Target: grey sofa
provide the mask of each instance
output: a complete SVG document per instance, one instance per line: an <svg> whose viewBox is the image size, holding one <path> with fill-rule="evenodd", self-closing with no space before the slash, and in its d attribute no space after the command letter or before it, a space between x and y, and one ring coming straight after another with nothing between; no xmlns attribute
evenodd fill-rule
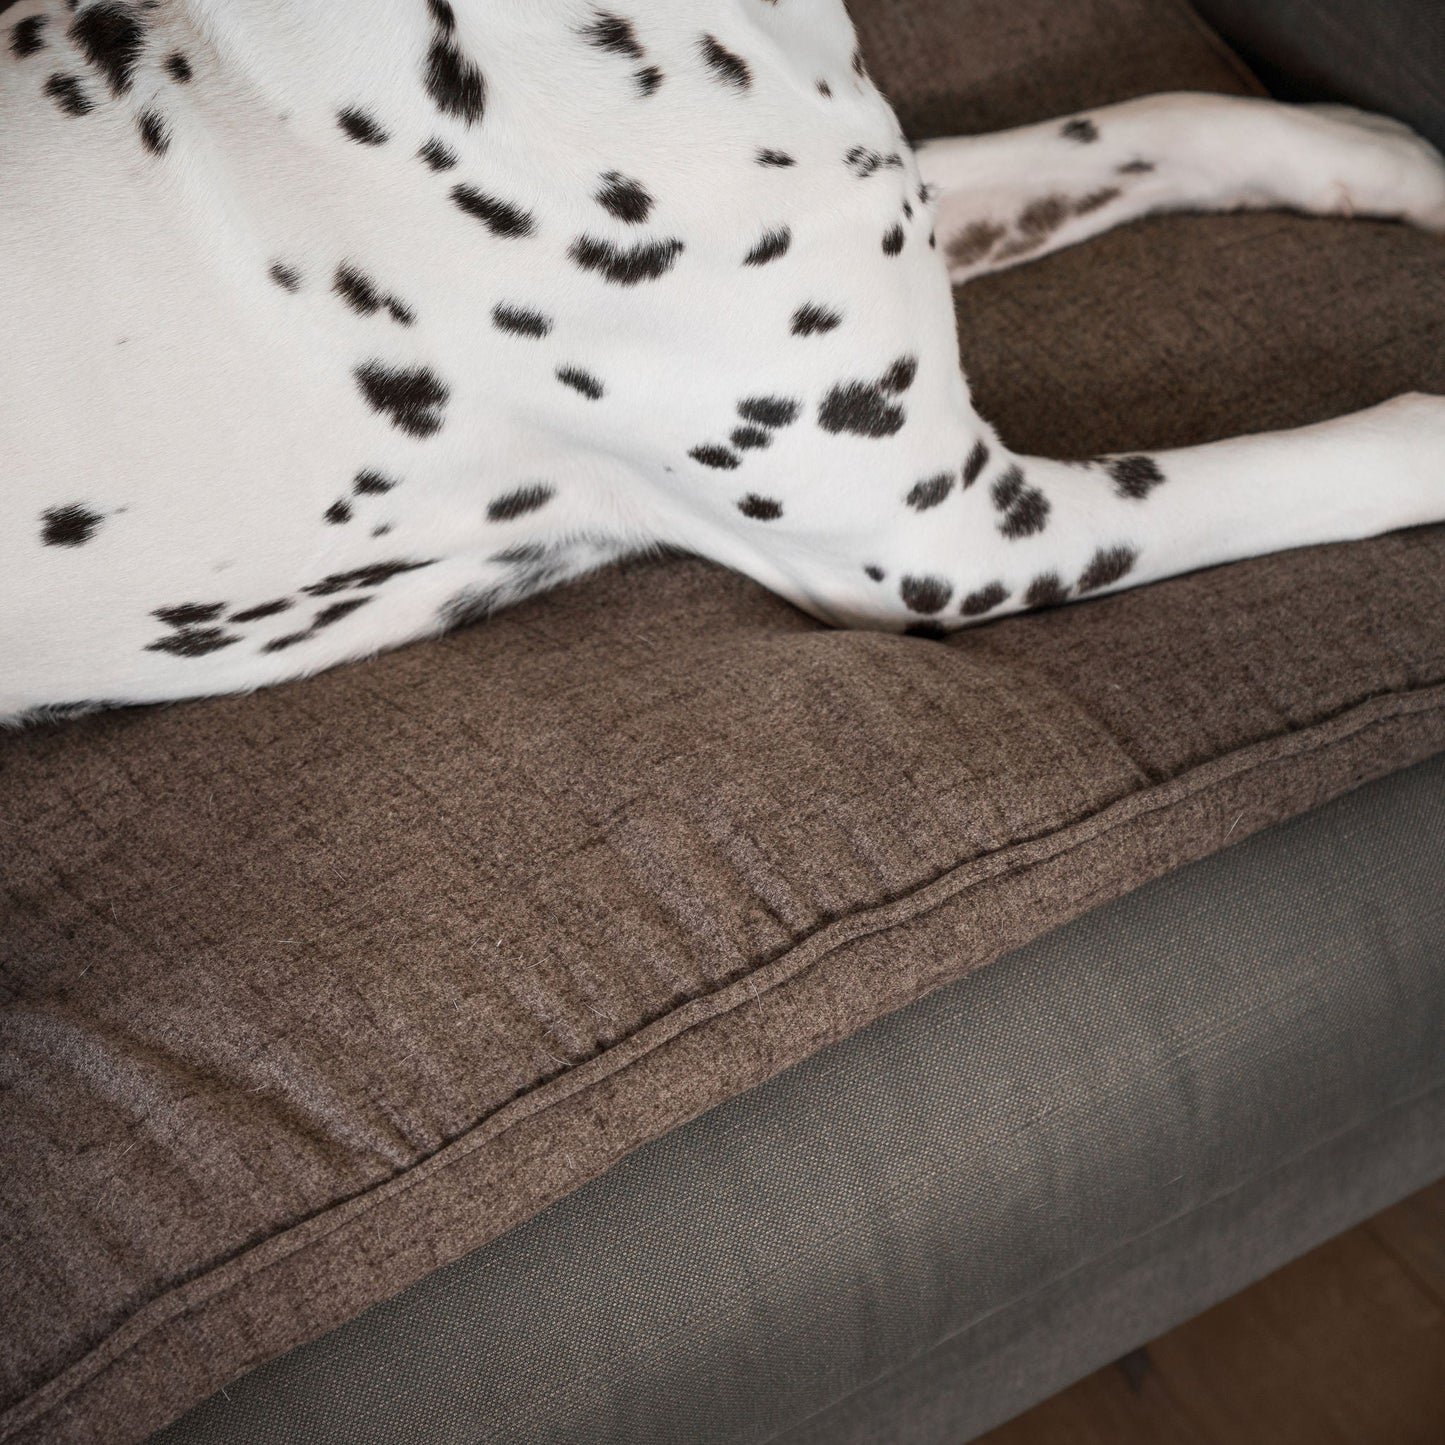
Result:
<svg viewBox="0 0 1445 1445"><path fill-rule="evenodd" d="M1445 1173L1445 756L1381 780L1128 895L863 1030L656 1141L500 1240L229 1387L156 1438L156 1445L387 1445L400 1441L522 1445L722 1445L959 1445Z"/></svg>

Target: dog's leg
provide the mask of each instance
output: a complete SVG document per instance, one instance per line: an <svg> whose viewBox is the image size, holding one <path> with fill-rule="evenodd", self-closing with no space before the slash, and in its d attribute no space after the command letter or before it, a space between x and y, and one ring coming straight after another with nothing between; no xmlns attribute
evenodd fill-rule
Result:
<svg viewBox="0 0 1445 1445"><path fill-rule="evenodd" d="M1243 437L1180 450L1108 457L1082 464L1008 457L979 483L991 514L988 559L997 576L975 567L953 610L963 620L1121 590L1188 571L1296 547L1364 538L1400 528L1445 520L1445 398L1410 394L1349 416L1290 431ZM1007 597L978 596L989 589L1007 591Z"/></svg>
<svg viewBox="0 0 1445 1445"><path fill-rule="evenodd" d="M1445 158L1398 122L1339 106L1296 106L1258 99L1183 93L1152 96L998 134L926 141L916 151L921 174L937 198L936 231L954 281L966 280L1068 246L1141 215L1158 211L1287 208L1323 215L1370 215L1403 219L1445 233Z"/></svg>
<svg viewBox="0 0 1445 1445"><path fill-rule="evenodd" d="M1123 454L1074 463L1014 455L981 424L961 468L895 490L878 488L875 477L848 498L833 493L831 511L801 543L764 559L718 554L826 621L839 625L942 632L1029 609L1091 598L1194 570L1295 547L1357 539L1445 519L1445 398L1409 394L1355 414L1303 428L1148 454Z"/></svg>

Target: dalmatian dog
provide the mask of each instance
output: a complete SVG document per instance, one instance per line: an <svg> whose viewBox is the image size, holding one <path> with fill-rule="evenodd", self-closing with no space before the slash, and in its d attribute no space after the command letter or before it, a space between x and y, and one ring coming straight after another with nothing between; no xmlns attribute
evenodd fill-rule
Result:
<svg viewBox="0 0 1445 1445"><path fill-rule="evenodd" d="M949 285L1040 256L1146 212L1252 207L1387 216L1445 233L1445 161L1402 125L1348 110L1189 94L1157 95L1007 132L910 144L868 74L840 0L11 0L0 22L0 250L7 320L0 355L0 717L253 690L436 633L633 552L679 547L739 570L831 625L936 633L1283 548L1365 536L1445 518L1445 399L1411 395L1323 425L1162 453L1058 461L1015 454L974 411L959 360Z"/></svg>

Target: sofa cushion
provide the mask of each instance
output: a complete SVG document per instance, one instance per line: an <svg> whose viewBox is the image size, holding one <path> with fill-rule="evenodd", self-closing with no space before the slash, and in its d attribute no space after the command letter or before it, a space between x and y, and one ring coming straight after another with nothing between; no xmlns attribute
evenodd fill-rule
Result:
<svg viewBox="0 0 1445 1445"><path fill-rule="evenodd" d="M876 1445L959 1445L1445 1173L1445 754L1382 779L1154 881L892 1014L652 1142L535 1218L334 1331L234 1382L153 1439L152 1445ZM1295 1400L1293 1441L1330 1440L1335 1432L1311 1414L1336 1402ZM1391 1333L1360 1366L1378 1369L1399 1338Z"/></svg>
<svg viewBox="0 0 1445 1445"><path fill-rule="evenodd" d="M631 564L437 641L251 696L120 712L12 735L0 748L4 907L0 1214L10 1312L0 1356L0 1440L135 1440L254 1364L319 1334L539 1211L639 1145L932 988L1179 864L1445 746L1445 531L1437 528L1263 559L935 641L827 631L745 580L694 560ZM1162 444L1315 419L1411 388L1445 389L1445 275L1439 241L1389 224L1242 216L1156 219L967 290L959 299L964 352L981 406L1016 447L1065 453ZM860 13L865 51L914 134L1038 118L1155 87L1245 88L1247 82L1190 13L1170 0L990 0L971 7L877 2Z"/></svg>

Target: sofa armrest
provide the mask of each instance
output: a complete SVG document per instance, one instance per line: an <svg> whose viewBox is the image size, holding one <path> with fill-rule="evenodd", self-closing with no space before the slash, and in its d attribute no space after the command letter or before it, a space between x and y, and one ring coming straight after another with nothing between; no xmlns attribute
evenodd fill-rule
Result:
<svg viewBox="0 0 1445 1445"><path fill-rule="evenodd" d="M1284 99L1341 101L1398 117L1445 149L1445 29L1438 0L1195 0L1195 8L1242 55L1272 92Z"/></svg>

